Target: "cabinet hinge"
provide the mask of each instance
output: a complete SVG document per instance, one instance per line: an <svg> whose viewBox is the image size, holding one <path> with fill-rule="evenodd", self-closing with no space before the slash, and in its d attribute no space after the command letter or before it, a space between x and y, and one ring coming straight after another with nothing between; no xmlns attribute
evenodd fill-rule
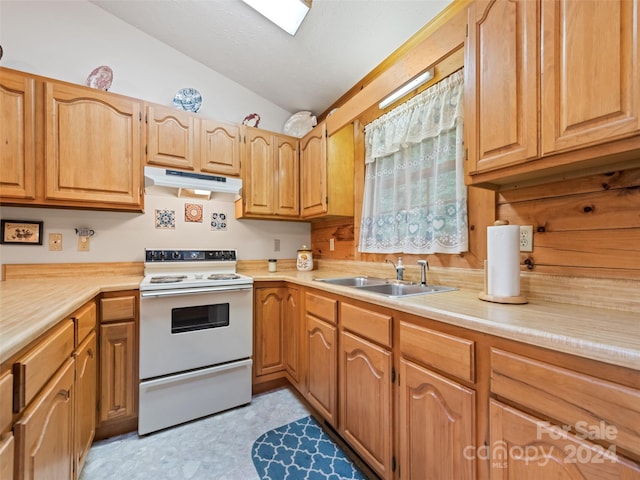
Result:
<svg viewBox="0 0 640 480"><path fill-rule="evenodd" d="M465 148L465 155L464 160L467 161L468 159L468 148Z"/></svg>
<svg viewBox="0 0 640 480"><path fill-rule="evenodd" d="M329 199L327 195L325 198L325 202L327 206L328 204Z"/></svg>
<svg viewBox="0 0 640 480"><path fill-rule="evenodd" d="M396 458L394 454L392 457L391 468L394 473L396 469Z"/></svg>
<svg viewBox="0 0 640 480"><path fill-rule="evenodd" d="M148 153L148 145L145 145L145 155L149 154Z"/></svg>
<svg viewBox="0 0 640 480"><path fill-rule="evenodd" d="M469 38L468 37L468 32L469 28L468 27L468 23L466 26L466 30L465 37Z"/></svg>
<svg viewBox="0 0 640 480"><path fill-rule="evenodd" d="M143 113L139 112L139 121L142 121L142 114Z"/></svg>
<svg viewBox="0 0 640 480"><path fill-rule="evenodd" d="M396 379L396 374L395 367L392 367L391 374L391 382L394 383L395 383Z"/></svg>

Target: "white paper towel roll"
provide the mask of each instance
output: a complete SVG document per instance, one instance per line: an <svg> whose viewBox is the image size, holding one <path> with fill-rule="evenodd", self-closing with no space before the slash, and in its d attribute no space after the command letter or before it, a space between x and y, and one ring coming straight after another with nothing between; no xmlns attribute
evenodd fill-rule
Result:
<svg viewBox="0 0 640 480"><path fill-rule="evenodd" d="M519 255L520 241L519 243L520 229L518 225L499 225L487 227L487 251L488 255L487 268L487 294L498 297L514 297L520 295L520 278Z"/></svg>

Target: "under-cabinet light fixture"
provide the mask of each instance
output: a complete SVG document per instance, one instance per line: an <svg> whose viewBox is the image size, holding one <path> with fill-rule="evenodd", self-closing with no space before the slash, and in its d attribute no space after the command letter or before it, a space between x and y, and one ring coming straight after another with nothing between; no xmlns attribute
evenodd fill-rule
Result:
<svg viewBox="0 0 640 480"><path fill-rule="evenodd" d="M312 0L241 0L245 3L257 11L272 22L288 33L293 36L297 31L311 7Z"/></svg>
<svg viewBox="0 0 640 480"><path fill-rule="evenodd" d="M434 68L430 68L417 76L405 84L383 99L379 104L379 108L383 109L417 88L434 78Z"/></svg>

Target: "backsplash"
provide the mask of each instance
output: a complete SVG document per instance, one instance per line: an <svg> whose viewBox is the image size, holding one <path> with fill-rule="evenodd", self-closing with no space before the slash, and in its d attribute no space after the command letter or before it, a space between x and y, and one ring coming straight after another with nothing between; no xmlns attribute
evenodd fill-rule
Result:
<svg viewBox="0 0 640 480"><path fill-rule="evenodd" d="M42 263L131 262L143 262L145 248L190 249L237 249L239 259L248 260L272 258L285 259L295 258L297 249L302 245L310 243L310 227L309 223L254 220L236 220L234 216L234 196L230 194L219 194L211 200L202 200L176 197L175 190L153 187L145 194L145 213L137 213L62 209L15 207L1 206L0 213L2 219L44 221L42 245L0 245L0 260L3 264ZM78 251L78 238L74 229L87 227L95 232L89 239L89 251ZM62 233L62 251L49 251L49 237L51 233ZM278 242L280 251L275 251Z"/></svg>

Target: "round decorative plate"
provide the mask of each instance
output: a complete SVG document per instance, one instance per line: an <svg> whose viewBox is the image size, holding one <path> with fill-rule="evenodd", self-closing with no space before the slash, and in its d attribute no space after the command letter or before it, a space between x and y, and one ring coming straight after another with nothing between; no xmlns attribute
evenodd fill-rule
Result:
<svg viewBox="0 0 640 480"><path fill-rule="evenodd" d="M113 72L111 68L107 66L99 66L92 71L88 77L86 81L86 85L90 87L106 91L110 88L113 78Z"/></svg>
<svg viewBox="0 0 640 480"><path fill-rule="evenodd" d="M317 123L317 118L308 111L301 111L292 115L285 123L283 131L287 135L298 137L302 137L308 133Z"/></svg>
<svg viewBox="0 0 640 480"><path fill-rule="evenodd" d="M193 88L183 88L178 91L174 97L173 101L173 105L177 108L187 111L196 112L199 110L202 104L202 98L200 92Z"/></svg>

